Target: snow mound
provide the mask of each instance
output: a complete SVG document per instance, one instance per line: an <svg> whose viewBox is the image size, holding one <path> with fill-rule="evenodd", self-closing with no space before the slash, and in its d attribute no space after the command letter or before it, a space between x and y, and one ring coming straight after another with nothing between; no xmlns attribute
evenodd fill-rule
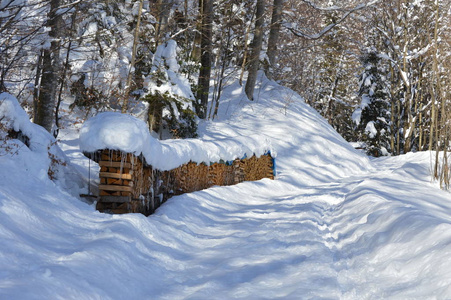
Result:
<svg viewBox="0 0 451 300"><path fill-rule="evenodd" d="M227 161L233 160L237 158L248 157L255 155L260 156L269 151L275 157L275 151L271 151L271 146L268 141L257 136L241 136L227 139L225 138L207 141L196 139L170 140L159 141L151 136L146 124L142 121L132 116L124 114L112 112L104 112L86 121L80 131L80 149L84 152L93 152L104 149L119 150L137 155L143 154L147 163L160 170L170 170L191 161L198 163L202 163L219 162L221 159Z"/></svg>
<svg viewBox="0 0 451 300"><path fill-rule="evenodd" d="M220 102L218 115L215 122L205 122L199 126L200 136L204 139L215 139L226 136L232 137L245 135L251 132L256 133L261 140L268 140L277 154L277 174L279 179L289 180L297 184L308 185L321 183L325 180L332 180L371 170L372 166L367 156L357 151L347 142L312 108L304 102L303 98L291 90L279 85L275 82L267 79L261 71L253 101L249 101L242 86L236 82L228 86L222 93L223 97Z"/></svg>
<svg viewBox="0 0 451 300"><path fill-rule="evenodd" d="M130 115L113 112L104 112L86 121L80 131L80 149L85 152L94 152L97 150L105 149L120 150L126 152L133 153L137 155L141 154L147 146L154 148L157 141L150 136L146 124L142 121Z"/></svg>
<svg viewBox="0 0 451 300"><path fill-rule="evenodd" d="M83 185L80 179L78 172L73 168L65 155L59 147L55 138L42 127L30 122L27 114L20 105L16 98L8 93L0 93L0 138L4 141L0 146L0 156L5 155L13 157L19 162L22 169L29 171L31 175L36 175L42 180L48 180L50 178L66 189L78 192Z"/></svg>
<svg viewBox="0 0 451 300"><path fill-rule="evenodd" d="M30 122L27 114L20 105L15 97L5 92L0 94L0 121L3 126L4 132L10 131L21 132L23 136L29 137L30 149L41 152L46 151L52 142L55 142L51 135L41 127Z"/></svg>

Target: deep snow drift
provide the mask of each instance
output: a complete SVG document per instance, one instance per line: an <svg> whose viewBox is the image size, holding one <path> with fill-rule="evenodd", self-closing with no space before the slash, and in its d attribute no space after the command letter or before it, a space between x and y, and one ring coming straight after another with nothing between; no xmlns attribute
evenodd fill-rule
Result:
<svg viewBox="0 0 451 300"><path fill-rule="evenodd" d="M238 85L229 86L223 95L217 121L201 123L201 137L205 143L253 135L254 140L268 142L277 154L277 179L243 183L228 187L217 187L172 198L148 218L138 214L120 215L101 214L44 176L30 158L37 153L27 147L20 147L12 154L1 150L0 159L0 299L312 299L451 298L451 203L449 193L440 190L429 182L430 153L422 153L371 160L357 152L293 92L267 80L261 80L254 102L249 102ZM87 175L88 160L80 154L76 133L67 129L60 144L71 162L77 164L82 174Z"/></svg>

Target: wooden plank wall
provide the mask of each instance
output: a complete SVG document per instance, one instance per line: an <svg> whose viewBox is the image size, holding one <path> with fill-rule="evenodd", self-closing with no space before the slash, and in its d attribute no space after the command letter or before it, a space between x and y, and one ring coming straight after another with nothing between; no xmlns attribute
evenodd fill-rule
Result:
<svg viewBox="0 0 451 300"><path fill-rule="evenodd" d="M114 213L125 213L134 212L149 215L163 202L172 196L204 189L214 186L222 186L235 184L245 181L259 180L265 178L274 179L274 161L270 154L263 155L257 158L255 155L249 158L239 159L229 162L213 163L209 165L190 162L170 171L163 171L153 170L151 166L146 165L145 160L132 154L106 149L89 156L99 163L100 171L99 197L96 208L100 211Z"/></svg>

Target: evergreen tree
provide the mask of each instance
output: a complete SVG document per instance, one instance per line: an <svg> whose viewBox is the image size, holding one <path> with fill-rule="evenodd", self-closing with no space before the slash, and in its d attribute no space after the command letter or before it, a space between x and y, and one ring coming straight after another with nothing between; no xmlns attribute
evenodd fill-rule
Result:
<svg viewBox="0 0 451 300"><path fill-rule="evenodd" d="M149 75L145 77L144 84L145 90L149 92L142 98L147 107L147 115L149 130L158 134L159 138L178 138L195 137L197 126L193 105L195 98L192 92L191 84L184 74L179 73L181 69L178 62L180 58L176 40L169 40L159 45L153 57L152 67Z"/></svg>
<svg viewBox="0 0 451 300"><path fill-rule="evenodd" d="M359 134L360 141L365 142L365 149L368 154L375 156L385 155L389 149L389 97L386 88L384 71L381 67L381 59L375 49L365 49L361 59L364 69L363 73L360 77L360 82L359 95L361 98L361 102L357 109L353 112L353 119L356 124L356 130Z"/></svg>

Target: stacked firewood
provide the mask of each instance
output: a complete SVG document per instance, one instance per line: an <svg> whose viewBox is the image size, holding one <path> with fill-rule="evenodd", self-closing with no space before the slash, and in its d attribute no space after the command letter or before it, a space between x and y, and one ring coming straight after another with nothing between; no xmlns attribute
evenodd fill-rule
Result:
<svg viewBox="0 0 451 300"><path fill-rule="evenodd" d="M98 162L100 167L99 200L97 203L96 208L100 211L115 213L141 212L148 215L152 205L150 197L146 194L150 191L152 184L152 172L150 168L144 166L142 159L132 154L119 151L105 149L95 156L99 158Z"/></svg>
<svg viewBox="0 0 451 300"><path fill-rule="evenodd" d="M146 164L145 158L120 151L107 149L90 156L100 164L100 172L99 197L96 208L100 211L115 213L140 212L147 215L152 213L160 204L172 196L204 189L214 186L223 186L235 184L245 181L259 180L265 178L274 179L274 161L269 153L259 157L253 156L249 158L237 159L227 162L223 161L209 164L189 162L179 167L169 171L159 171Z"/></svg>

